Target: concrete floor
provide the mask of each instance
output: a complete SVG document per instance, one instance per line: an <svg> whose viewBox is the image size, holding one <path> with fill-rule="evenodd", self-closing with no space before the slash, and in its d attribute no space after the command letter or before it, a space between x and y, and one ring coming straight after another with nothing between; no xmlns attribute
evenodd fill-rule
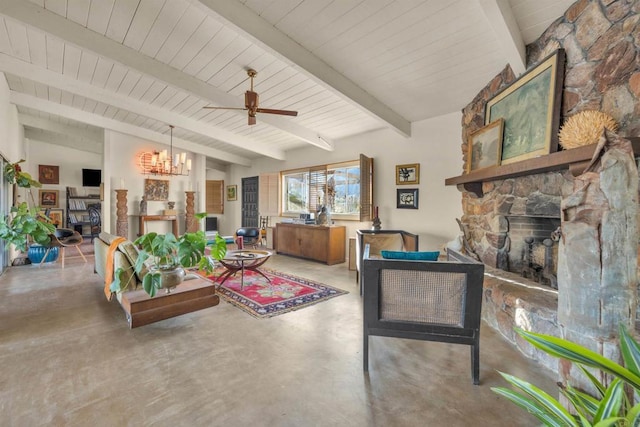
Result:
<svg viewBox="0 0 640 427"><path fill-rule="evenodd" d="M472 386L468 346L375 337L371 338L369 375L362 372L362 307L353 272L343 264L330 266L276 255L264 266L284 270L347 290L351 293L304 309L261 321L222 301L220 305L129 331L121 306L105 301L99 278L93 274L92 263L83 264L81 258L68 258L64 271L58 265L14 267L0 276L0 426L15 426L297 426L532 426L540 424L532 417L492 392L490 386L506 385L495 370L503 370L537 384L552 395L558 395L553 376L534 363L525 359L489 327L482 328L480 386Z"/></svg>

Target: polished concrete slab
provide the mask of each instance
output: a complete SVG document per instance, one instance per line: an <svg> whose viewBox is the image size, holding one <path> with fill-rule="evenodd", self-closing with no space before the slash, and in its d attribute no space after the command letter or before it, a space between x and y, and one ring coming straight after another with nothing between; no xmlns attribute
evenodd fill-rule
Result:
<svg viewBox="0 0 640 427"><path fill-rule="evenodd" d="M57 264L11 268L0 277L0 425L7 426L183 426L538 426L535 419L493 393L490 387L504 384L497 369L519 376L557 396L553 376L534 362L525 359L489 327L482 326L480 387L471 384L469 348L465 346L377 337L371 337L369 375L362 372L362 308L354 273L344 264L329 266L283 256L273 256L266 265L348 290L349 294L304 309L268 319L256 319L225 302L211 308L130 330L119 304L105 301L99 278L93 272L92 263L84 264L80 258L68 259L64 270Z"/></svg>

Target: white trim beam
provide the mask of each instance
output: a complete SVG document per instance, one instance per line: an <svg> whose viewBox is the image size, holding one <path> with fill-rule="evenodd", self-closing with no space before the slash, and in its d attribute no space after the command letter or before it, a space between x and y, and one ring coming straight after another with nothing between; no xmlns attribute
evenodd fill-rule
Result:
<svg viewBox="0 0 640 427"><path fill-rule="evenodd" d="M240 102L237 98L198 79L161 62L103 36L61 16L47 10L29 1L0 0L0 14L15 19L79 47L93 52L100 56L110 59L150 77L164 82L179 90L220 106L234 105ZM266 123L292 135L305 142L326 150L333 150L333 144L330 139L308 129L281 117L264 115L260 119L262 123ZM218 137L223 142L234 145L234 140L228 141ZM247 115L239 110L238 114ZM243 149L251 149L249 145Z"/></svg>
<svg viewBox="0 0 640 427"><path fill-rule="evenodd" d="M339 96L344 100L385 123L395 131L406 137L411 136L411 123L326 63L238 1L202 0L190 0L193 4L198 5L211 16L227 25L231 24L234 28L250 38L252 42L272 52L293 66L304 71L312 79Z"/></svg>
<svg viewBox="0 0 640 427"><path fill-rule="evenodd" d="M501 45L507 60L516 76L520 75L526 71L526 47L522 37L520 29L514 16L511 8L507 0L477 0L480 6L496 36L497 40Z"/></svg>
<svg viewBox="0 0 640 427"><path fill-rule="evenodd" d="M45 118L37 117L26 114L19 114L18 119L20 124L30 127L44 130L59 134L75 137L76 139L89 141L102 144L104 140L104 134L103 129L94 127L90 128L81 128L69 125L54 122Z"/></svg>
<svg viewBox="0 0 640 427"><path fill-rule="evenodd" d="M0 71L15 75L77 95L98 101L108 105L146 117L155 119L198 134L210 138L214 138L229 144L269 157L280 160L285 160L285 155L283 151L267 145L216 127L183 116L112 91L89 84L23 61L0 52Z"/></svg>
<svg viewBox="0 0 640 427"><path fill-rule="evenodd" d="M14 91L10 91L10 102L19 106L22 106L95 126L104 128L127 134L151 141L166 145L167 135L163 134L91 113L87 112L22 93ZM178 148L205 155L219 160L244 166L251 166L251 160L247 158L239 156L189 141L173 137L173 145Z"/></svg>
<svg viewBox="0 0 640 427"><path fill-rule="evenodd" d="M78 150L99 154L103 154L103 143L90 140L80 139L77 138L72 135L67 135L28 126L25 126L24 133L25 138L35 141L39 141L71 148Z"/></svg>

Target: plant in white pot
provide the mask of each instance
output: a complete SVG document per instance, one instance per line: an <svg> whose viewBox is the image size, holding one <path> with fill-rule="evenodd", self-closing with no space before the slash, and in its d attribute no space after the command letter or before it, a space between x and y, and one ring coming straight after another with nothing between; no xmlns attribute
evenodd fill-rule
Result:
<svg viewBox="0 0 640 427"><path fill-rule="evenodd" d="M214 259L218 260L224 257L226 253L226 241L218 233L211 248L211 256L206 256L205 251L207 244L207 239L203 230L191 233L186 233L178 237L170 233L164 234L158 234L154 232L147 233L136 239L134 243L138 248L138 257L133 269L139 275L144 274L142 281L143 288L151 297L155 296L158 290L165 289L169 292L173 288L182 282L185 276L184 268L197 267L199 271L209 274L213 272L215 266ZM121 292L127 289L130 283L121 283L126 271L122 268L118 268L114 275L114 280L110 286L111 292ZM202 219L206 214L196 214L196 218Z"/></svg>

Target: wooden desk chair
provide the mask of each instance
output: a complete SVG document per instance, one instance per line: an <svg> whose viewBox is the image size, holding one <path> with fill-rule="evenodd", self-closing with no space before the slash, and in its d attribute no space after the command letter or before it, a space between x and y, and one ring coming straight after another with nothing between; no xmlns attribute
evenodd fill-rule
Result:
<svg viewBox="0 0 640 427"><path fill-rule="evenodd" d="M42 261L40 263L41 266L48 255L51 248L55 247L59 247L61 251L62 267L64 269L65 257L65 251L66 247L72 246L76 248L86 264L87 260L79 247L83 242L83 236L78 232L70 229L58 228L54 234L50 235L51 241L48 246Z"/></svg>

